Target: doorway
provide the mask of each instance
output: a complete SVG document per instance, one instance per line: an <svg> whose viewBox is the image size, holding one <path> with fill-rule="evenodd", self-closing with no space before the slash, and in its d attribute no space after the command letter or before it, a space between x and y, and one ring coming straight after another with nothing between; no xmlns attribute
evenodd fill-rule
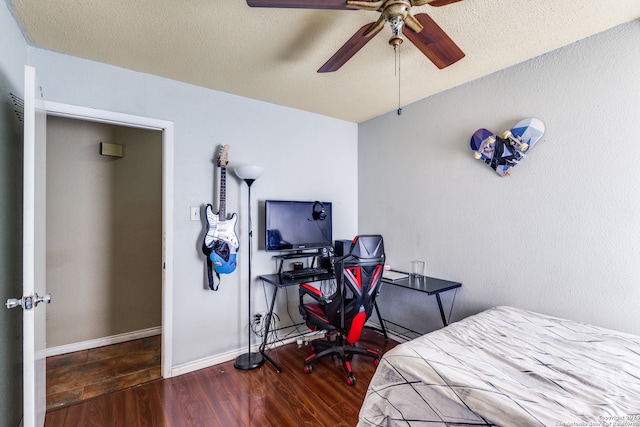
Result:
<svg viewBox="0 0 640 427"><path fill-rule="evenodd" d="M81 306L61 324L51 303L47 316L56 330L49 329L48 347L59 345L72 351L77 340L86 348L130 340L161 334L161 377L171 377L172 266L173 126L170 122L56 103L45 102L50 129L47 134L54 132L57 124L66 122L83 133L88 130L91 141L69 146L61 153L55 153L56 145L50 147L67 172L62 185L58 182L56 188L48 197L57 199L57 207L47 212L48 222L54 221L49 214L66 218L67 233L54 226L47 230L48 241L57 244L66 239L68 244L56 247L47 257L52 267L48 273L57 306L68 313L72 307ZM65 269L82 276L56 299L56 281L63 282ZM100 156L100 142L123 146L123 157ZM92 181L94 186L77 186L75 181ZM69 252L68 247L85 246L75 255ZM91 256L80 262L84 251ZM89 282L101 282L90 290ZM152 187L144 186L143 181L152 181ZM78 161L90 159L88 164L80 165ZM63 183L74 182L75 189ZM64 192L78 192L72 197ZM96 318L98 322L87 321Z"/></svg>
<svg viewBox="0 0 640 427"><path fill-rule="evenodd" d="M52 116L47 118L47 200L46 205L47 289L61 304L51 304L47 311L47 352L62 352L68 356L51 359L66 362L48 373L47 399L49 409L54 402L67 403L91 397L97 391L136 385L158 377L160 372L159 336L161 328L162 284L162 132L103 123ZM136 345L141 336L156 335L152 353L142 348L114 359L109 353L122 346L123 340ZM154 376L133 374L138 371L153 370ZM80 356L86 353L86 361Z"/></svg>

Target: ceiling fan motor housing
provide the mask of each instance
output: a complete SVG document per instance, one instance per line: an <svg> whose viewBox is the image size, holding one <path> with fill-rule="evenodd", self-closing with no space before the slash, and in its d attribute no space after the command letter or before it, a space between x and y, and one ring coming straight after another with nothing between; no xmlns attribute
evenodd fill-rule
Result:
<svg viewBox="0 0 640 427"><path fill-rule="evenodd" d="M388 0L383 6L381 11L384 18L389 22L391 22L391 19L397 17L401 17L403 21L408 15L412 5L410 1L406 0Z"/></svg>

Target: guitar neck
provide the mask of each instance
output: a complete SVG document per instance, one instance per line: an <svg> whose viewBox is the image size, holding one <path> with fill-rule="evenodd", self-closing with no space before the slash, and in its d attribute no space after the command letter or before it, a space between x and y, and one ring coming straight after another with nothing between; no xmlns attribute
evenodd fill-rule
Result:
<svg viewBox="0 0 640 427"><path fill-rule="evenodd" d="M220 194L219 213L218 215L221 220L226 220L226 167L221 165L220 178Z"/></svg>

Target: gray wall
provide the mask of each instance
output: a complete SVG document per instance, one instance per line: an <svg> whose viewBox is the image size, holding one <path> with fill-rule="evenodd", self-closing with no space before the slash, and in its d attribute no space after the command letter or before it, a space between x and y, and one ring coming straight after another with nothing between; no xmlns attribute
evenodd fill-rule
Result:
<svg viewBox="0 0 640 427"><path fill-rule="evenodd" d="M338 238L352 238L357 230L357 161L357 124L202 88L170 80L35 48L29 48L30 64L35 66L46 100L172 121L175 129L174 185L173 366L184 365L203 359L234 352L246 346L248 329L246 308L248 299L247 254L247 186L233 175L233 166L244 163L265 166L264 175L252 185L254 232L253 275L251 289L255 311L264 311L272 291L254 277L261 274L274 272L275 264L271 254L259 249L261 236L259 205L266 199L332 200L335 214L334 235ZM215 157L217 146L229 143L229 175L227 181L227 213L238 213L237 233L241 243L238 270L224 277L219 291L211 292L206 285L205 260L200 251L203 223L190 220L190 207L210 203L218 206ZM298 320L296 294L281 292L277 302L282 326Z"/></svg>
<svg viewBox="0 0 640 427"><path fill-rule="evenodd" d="M161 326L162 278L162 136L159 132L49 116L47 122L47 290L62 303L49 305L47 312L47 348L75 343ZM100 156L100 142L124 145L124 158Z"/></svg>
<svg viewBox="0 0 640 427"><path fill-rule="evenodd" d="M26 44L3 2L0 6L0 75L0 300L4 303L9 298L16 298L22 295L22 157L22 124L14 113L15 108L9 94L12 93L22 98L23 94L23 68L26 61ZM0 310L0 376L0 418L2 425L17 426L20 422L22 411L22 313L20 309L7 310L2 306Z"/></svg>
<svg viewBox="0 0 640 427"><path fill-rule="evenodd" d="M359 231L383 233L390 265L406 270L410 259L424 259L428 275L462 282L451 317L456 320L494 305L507 304L638 334L640 330L640 282L640 186L638 128L640 121L640 24L638 20L406 107L400 117L393 112L359 125L359 165L359 206ZM543 138L509 176L502 178L472 156L468 142L474 130L484 127L501 133L524 117L537 117L547 125ZM380 303L392 316L413 318L423 331L441 327L434 298L412 299L387 288ZM448 312L453 293L444 298Z"/></svg>

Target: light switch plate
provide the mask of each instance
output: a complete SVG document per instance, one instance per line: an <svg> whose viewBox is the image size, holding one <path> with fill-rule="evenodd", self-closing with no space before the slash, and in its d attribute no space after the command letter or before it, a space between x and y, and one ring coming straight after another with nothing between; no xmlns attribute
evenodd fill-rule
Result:
<svg viewBox="0 0 640 427"><path fill-rule="evenodd" d="M200 207L194 206L193 205L190 209L190 217L191 221L199 221L200 219Z"/></svg>

